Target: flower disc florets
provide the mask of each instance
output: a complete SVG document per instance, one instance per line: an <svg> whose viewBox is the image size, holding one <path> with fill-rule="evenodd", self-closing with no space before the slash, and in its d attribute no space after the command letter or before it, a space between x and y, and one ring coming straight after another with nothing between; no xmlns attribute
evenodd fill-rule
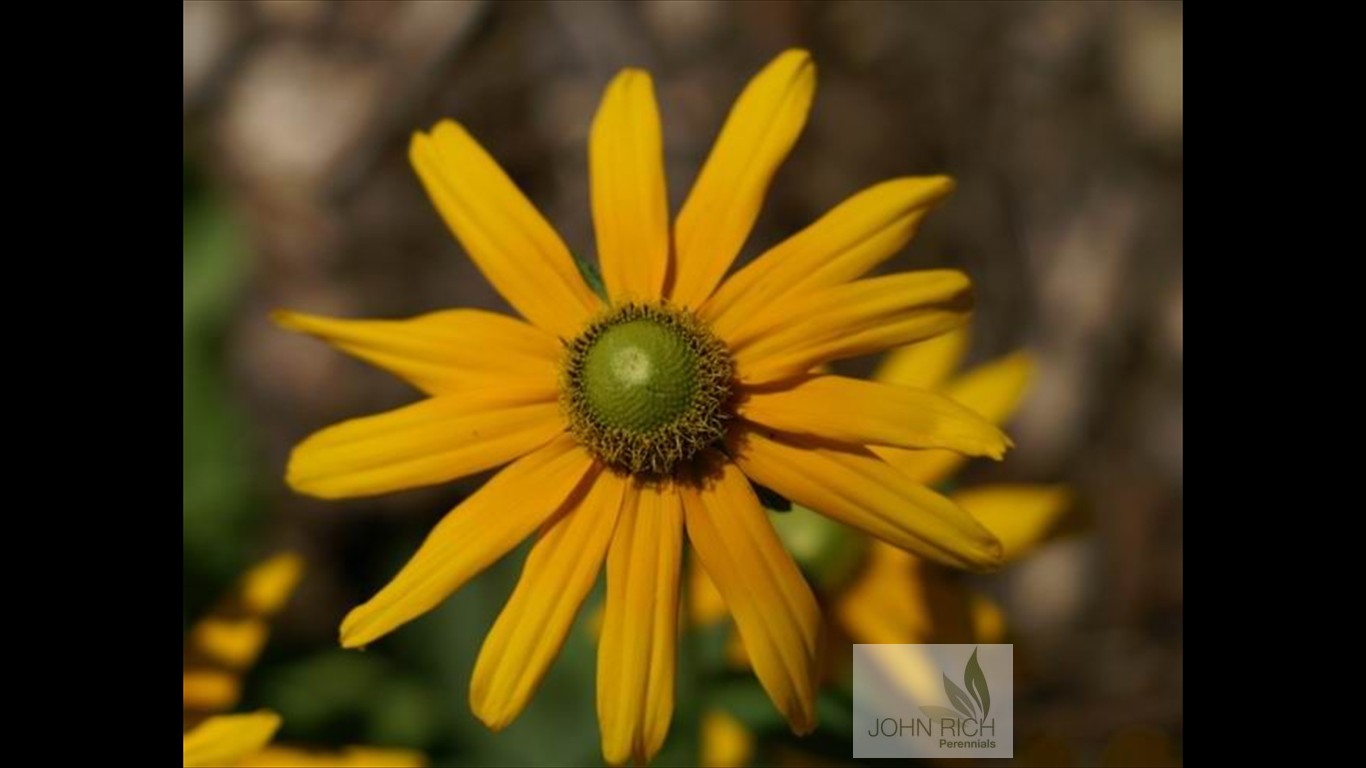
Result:
<svg viewBox="0 0 1366 768"><path fill-rule="evenodd" d="M641 304L629 303L610 308L568 345L562 369L561 400L572 433L604 463L636 475L666 475L723 436L734 368L727 348L689 311L663 303Z"/></svg>

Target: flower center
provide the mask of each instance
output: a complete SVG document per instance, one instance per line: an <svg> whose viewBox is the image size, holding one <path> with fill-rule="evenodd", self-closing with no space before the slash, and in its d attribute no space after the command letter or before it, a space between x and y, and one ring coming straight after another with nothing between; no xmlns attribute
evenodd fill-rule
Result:
<svg viewBox="0 0 1366 768"><path fill-rule="evenodd" d="M568 346L563 366L561 400L572 433L603 462L633 474L666 475L723 436L733 368L727 348L690 312L661 303L618 305L595 320Z"/></svg>

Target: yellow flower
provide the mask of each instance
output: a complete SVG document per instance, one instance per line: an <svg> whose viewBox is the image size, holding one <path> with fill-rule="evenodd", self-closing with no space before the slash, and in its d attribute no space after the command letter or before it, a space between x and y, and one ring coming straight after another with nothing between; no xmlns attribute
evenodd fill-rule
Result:
<svg viewBox="0 0 1366 768"><path fill-rule="evenodd" d="M985 594L969 589L954 572L876 540L856 541L840 536L829 536L809 519L787 529L789 545L811 555L806 559L834 572L823 602L829 608L827 633L845 643L997 643L1006 640L1006 626L1001 609ZM954 376L966 351L969 333L965 327L887 355L874 377L884 384L936 390L1001 426L1015 413L1029 385L1034 366L1027 353L1018 352ZM955 491L950 497L988 528L1002 543L1006 565L1031 552L1055 529L1071 502L1070 491L1058 485L986 485ZM754 737L742 724L720 711L705 713L701 733L703 765L712 768L748 765L752 759ZM950 480L967 460L960 454L937 450L911 451L881 446L872 449L916 480L931 486ZM689 609L692 620L700 626L715 624L725 618L724 601L707 574L696 568L691 571ZM825 672L838 676L847 660L847 644L831 649ZM748 650L731 636L727 646L728 661L740 667L750 662ZM937 687L939 680L908 674L902 684L919 687L927 679ZM857 560L852 578L842 578L850 552Z"/></svg>
<svg viewBox="0 0 1366 768"><path fill-rule="evenodd" d="M245 714L221 715L236 704L240 695L240 678L258 658L269 635L269 619L285 606L302 573L302 561L296 554L286 553L271 558L249 570L236 589L193 627L186 641L184 660L184 710L183 765L187 768L230 766L241 768L256 766L276 768L317 767L419 768L426 765L425 757L413 751L350 747L338 752L319 752L269 745L282 720L277 714L264 710Z"/></svg>
<svg viewBox="0 0 1366 768"><path fill-rule="evenodd" d="M713 709L702 713L699 764L705 768L719 768L748 765L753 757L755 746L755 737L741 721L721 709Z"/></svg>
<svg viewBox="0 0 1366 768"><path fill-rule="evenodd" d="M259 711L254 713L211 717L184 735L183 742L183 767L188 768L210 768L218 766L237 766L246 756L259 751L267 745L280 725L280 716L268 711Z"/></svg>
<svg viewBox="0 0 1366 768"><path fill-rule="evenodd" d="M807 52L790 49L771 62L741 93L672 228L669 221L660 124L650 75L630 68L613 78L593 121L589 149L592 207L605 300L588 287L563 241L480 145L449 119L413 137L409 155L436 208L476 265L525 321L479 310L451 310L402 321L358 321L279 313L281 325L319 337L412 383L430 397L406 408L326 428L301 442L290 459L286 479L298 491L326 498L361 496L429 485L508 465L440 522L396 579L342 621L342 645L361 647L428 611L530 535L538 535L517 587L476 660L470 695L471 709L490 729L502 729L520 713L559 649L604 560L608 588L598 663L598 713L606 761L648 761L664 742L673 710L679 580L685 535L729 605L765 690L798 733L812 730L820 622L816 600L767 519L751 480L896 546L956 567L988 570L1000 562L1000 543L957 505L893 468L873 448L937 448L1000 458L1009 442L997 428L951 400L927 391L812 373L828 361L875 353L944 333L966 322L970 307L968 279L951 270L864 277L908 242L925 213L953 187L947 177L898 178L862 191L722 282L754 223L774 173L796 141L814 95L815 69Z"/></svg>
<svg viewBox="0 0 1366 768"><path fill-rule="evenodd" d="M1001 642L1006 632L1000 609L988 596L968 589L962 580L927 561L872 541L866 566L835 598L832 613L845 635L858 643ZM1026 352L1017 352L954 376L968 345L968 331L962 329L889 354L874 378L891 385L922 387L939 391L997 424L1004 425L1017 409L1032 378L1033 363ZM950 497L996 536L1003 546L1003 564L1009 564L1030 552L1053 530L1070 503L1071 494L1063 485L981 485L955 491ZM935 485L950 479L963 465L966 458L943 450L916 451L879 447L874 450L899 469L924 484Z"/></svg>

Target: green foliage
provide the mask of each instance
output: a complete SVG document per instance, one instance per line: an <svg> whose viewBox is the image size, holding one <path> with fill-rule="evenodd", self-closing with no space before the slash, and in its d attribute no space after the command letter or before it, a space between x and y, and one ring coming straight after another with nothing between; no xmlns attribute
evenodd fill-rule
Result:
<svg viewBox="0 0 1366 768"><path fill-rule="evenodd" d="M866 556L868 544L866 537L831 519L799 504L792 504L786 513L771 513L769 517L785 546L809 580L823 592L834 593L849 582L857 573Z"/></svg>
<svg viewBox="0 0 1366 768"><path fill-rule="evenodd" d="M427 687L385 656L331 648L314 652L289 662L278 664L256 676L264 680L258 688L262 702L281 714L284 722L284 735L302 743L333 744L364 743L378 745L429 745L437 739L440 728L438 704Z"/></svg>
<svg viewBox="0 0 1366 768"><path fill-rule="evenodd" d="M200 579L219 587L230 583L244 565L249 524L258 517L255 502L256 479L241 411L230 395L224 350L231 312L244 281L247 256L240 234L223 207L187 180L183 214L183 535L186 582ZM191 616L204 605L187 605ZM195 589L187 588L187 600L193 601Z"/></svg>

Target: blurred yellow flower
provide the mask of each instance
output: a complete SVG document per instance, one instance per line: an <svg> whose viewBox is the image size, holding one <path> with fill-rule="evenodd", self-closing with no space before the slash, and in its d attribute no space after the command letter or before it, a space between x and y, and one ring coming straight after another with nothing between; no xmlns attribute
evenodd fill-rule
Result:
<svg viewBox="0 0 1366 768"><path fill-rule="evenodd" d="M249 755L259 751L267 745L280 725L280 716L268 711L260 711L248 714L216 716L209 718L185 734L183 740L183 768L215 768L219 766L237 766Z"/></svg>
<svg viewBox="0 0 1366 768"><path fill-rule="evenodd" d="M953 188L947 177L895 178L859 193L722 282L755 222L773 175L798 138L813 98L816 72L807 52L793 49L775 58L741 93L675 222L670 227L659 116L649 74L629 68L612 79L592 123L589 150L592 208L605 300L589 287L563 241L490 156L459 124L446 120L411 140L410 159L439 213L486 278L526 320L477 310L449 310L402 321L355 321L279 312L283 327L313 334L408 381L431 397L396 411L335 425L304 440L291 456L286 479L299 492L326 498L364 496L444 482L511 463L443 520L391 583L344 618L341 644L362 647L426 612L529 536L539 533L514 594L493 627L475 664L469 703L488 728L502 729L520 713L562 645L577 612L606 561L607 595L598 662L598 711L604 757L613 764L648 761L664 743L673 711L679 580L685 535L730 607L761 684L798 734L815 726L814 693L821 624L816 600L779 540L750 485L750 479L897 547L955 567L989 570L1001 561L1000 542L956 504L896 469L874 449L937 449L999 458L1010 444L997 427L933 391L810 373L827 361L870 354L939 335L965 323L971 306L967 277L949 269L863 278L906 244L929 209Z"/></svg>
<svg viewBox="0 0 1366 768"><path fill-rule="evenodd" d="M720 768L726 766L741 766L748 765L753 756L755 748L755 737L741 721L719 708L705 711L702 717L699 764L705 768Z"/></svg>
<svg viewBox="0 0 1366 768"><path fill-rule="evenodd" d="M963 580L931 563L872 541L866 566L835 598L832 613L847 637L858 643L940 643L1001 642L1006 631L999 607L986 595L967 589ZM894 352L886 358L874 377L887 384L930 388L940 392L1001 426L1013 415L1028 388L1034 365L1026 352L1017 352L954 376L967 348L968 332L963 329ZM1056 525L1072 500L1068 488L1056 485L986 485L957 490L950 497L996 536L1003 546L1003 563L1007 564L1032 551ZM950 479L965 463L964 457L941 450L915 451L881 447L875 449L889 462L918 481L934 486Z"/></svg>
<svg viewBox="0 0 1366 768"><path fill-rule="evenodd" d="M1001 609L988 595L969 589L956 573L876 540L853 542L847 537L829 536L809 519L786 529L786 542L810 555L802 560L825 569L830 577L821 594L827 610L827 634L836 639L825 667L828 674L840 675L848 643L999 643L1006 639L1006 625ZM918 387L938 391L1002 426L1015 412L1029 386L1034 366L1027 353L1018 352L954 376L968 346L966 327L888 354L874 377L888 385ZM1056 485L986 485L954 491L950 497L991 531L1003 545L1003 562L1007 564L1029 553L1053 531L1072 501L1068 488ZM753 755L753 735L722 712L705 714L702 731L703 765L712 768L748 765ZM911 451L881 446L872 449L899 469L927 486L944 483L960 470L966 460L961 454L936 450ZM691 570L689 611L697 625L711 625L725 619L724 600L702 568ZM748 649L732 634L727 645L727 660L736 665L748 664ZM858 561L852 569L844 565L851 552Z"/></svg>
<svg viewBox="0 0 1366 768"><path fill-rule="evenodd" d="M269 635L269 619L281 610L292 594L302 573L302 559L296 554L284 552L250 569L236 588L190 630L184 653L184 711L183 764L186 768L250 767L256 766L276 768L319 767L419 768L428 764L424 756L414 751L349 747L339 752L318 752L269 745L281 722L279 715L265 710L244 714L226 715L218 714L234 707L240 697L241 677L257 660Z"/></svg>

